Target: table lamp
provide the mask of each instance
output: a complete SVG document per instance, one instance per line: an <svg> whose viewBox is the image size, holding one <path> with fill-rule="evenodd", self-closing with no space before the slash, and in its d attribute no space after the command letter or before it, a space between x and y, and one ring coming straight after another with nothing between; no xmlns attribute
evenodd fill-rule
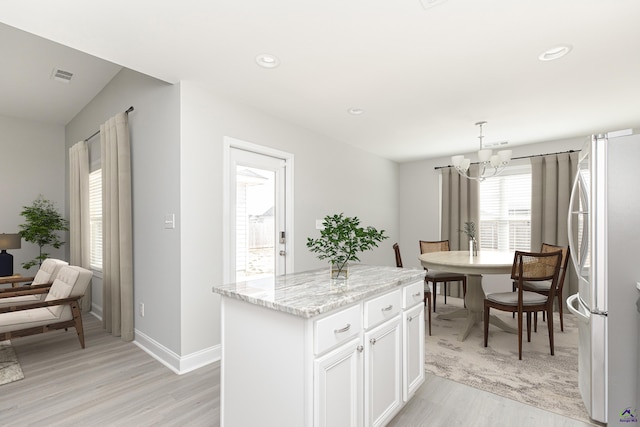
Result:
<svg viewBox="0 0 640 427"><path fill-rule="evenodd" d="M0 233L0 277L5 276L13 276L13 256L5 251L8 249L21 249L21 238L19 234L10 234Z"/></svg>

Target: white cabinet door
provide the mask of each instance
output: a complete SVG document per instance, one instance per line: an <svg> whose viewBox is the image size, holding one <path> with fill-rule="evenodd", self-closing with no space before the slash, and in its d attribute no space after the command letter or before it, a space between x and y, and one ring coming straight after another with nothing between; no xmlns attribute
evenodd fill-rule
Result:
<svg viewBox="0 0 640 427"><path fill-rule="evenodd" d="M406 403L417 388L421 385L424 380L424 310L425 306L421 303L403 313L403 398Z"/></svg>
<svg viewBox="0 0 640 427"><path fill-rule="evenodd" d="M347 426L362 426L362 348L360 339L356 339L315 360L314 365L314 426L322 427Z"/></svg>
<svg viewBox="0 0 640 427"><path fill-rule="evenodd" d="M387 322L365 333L364 401L365 409L365 426L371 426L385 425L402 405L401 386L401 318L399 315Z"/></svg>

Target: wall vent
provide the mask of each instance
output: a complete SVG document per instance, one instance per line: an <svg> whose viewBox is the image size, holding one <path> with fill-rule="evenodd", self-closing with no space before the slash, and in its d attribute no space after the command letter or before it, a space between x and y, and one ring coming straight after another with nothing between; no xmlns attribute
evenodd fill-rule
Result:
<svg viewBox="0 0 640 427"><path fill-rule="evenodd" d="M50 77L54 80L65 83L69 83L73 77L73 73L58 68L54 68Z"/></svg>

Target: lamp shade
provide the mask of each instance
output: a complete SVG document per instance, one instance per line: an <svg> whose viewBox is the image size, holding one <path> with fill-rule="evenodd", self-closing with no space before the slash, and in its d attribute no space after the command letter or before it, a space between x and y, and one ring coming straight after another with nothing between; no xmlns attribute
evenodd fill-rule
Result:
<svg viewBox="0 0 640 427"><path fill-rule="evenodd" d="M0 233L0 250L15 249L21 249L21 236L18 234L10 234Z"/></svg>

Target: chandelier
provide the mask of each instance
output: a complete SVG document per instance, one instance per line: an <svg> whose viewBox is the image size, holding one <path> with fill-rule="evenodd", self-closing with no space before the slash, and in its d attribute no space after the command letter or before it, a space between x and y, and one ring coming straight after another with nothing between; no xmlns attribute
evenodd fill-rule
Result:
<svg viewBox="0 0 640 427"><path fill-rule="evenodd" d="M483 148L483 142L482 126L488 122L481 121L474 124L480 128L479 142L480 148L478 152L479 176L469 176L470 159L466 158L462 155L457 155L452 157L452 161L453 165L460 175L468 179L483 181L488 178L495 176L501 173L511 160L512 150L500 150L497 154L493 154L492 150Z"/></svg>

